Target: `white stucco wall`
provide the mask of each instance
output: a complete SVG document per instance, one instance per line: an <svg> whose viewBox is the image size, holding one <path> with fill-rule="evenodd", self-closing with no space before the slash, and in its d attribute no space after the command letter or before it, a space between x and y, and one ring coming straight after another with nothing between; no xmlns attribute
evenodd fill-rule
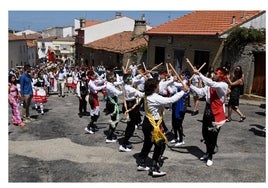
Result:
<svg viewBox="0 0 268 188"><path fill-rule="evenodd" d="M266 11L265 13L257 17L252 20L241 25L241 27L245 27L248 28L252 27L256 29L266 28Z"/></svg>
<svg viewBox="0 0 268 188"><path fill-rule="evenodd" d="M135 20L125 17L119 17L121 18L114 19L109 21L94 25L89 27L83 28L85 32L84 36L85 36L84 40L84 44L86 44L103 38L111 35L125 31L133 31Z"/></svg>

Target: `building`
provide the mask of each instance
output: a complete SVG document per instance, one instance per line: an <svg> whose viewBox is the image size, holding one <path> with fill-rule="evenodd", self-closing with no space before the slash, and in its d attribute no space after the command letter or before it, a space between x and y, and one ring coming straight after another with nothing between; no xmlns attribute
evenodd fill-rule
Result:
<svg viewBox="0 0 268 188"><path fill-rule="evenodd" d="M9 68L13 68L16 66L23 66L26 64L31 64L29 65L34 66L36 65L38 61L37 48L37 40L42 36L38 33L30 34L26 35L25 32L23 35L17 36L11 33L9 33L9 59L8 66Z"/></svg>
<svg viewBox="0 0 268 188"><path fill-rule="evenodd" d="M147 40L143 37L143 33L152 27L146 25L145 19L136 20L123 16L117 11L115 18L111 20L99 23L95 21L90 22L91 25L83 27L87 22L81 19L81 28L75 30L79 33L76 37L76 59L78 64L98 66L96 65L102 65L106 66L107 62L120 67L128 60L125 59L133 58L133 62L134 61L144 58L143 55L138 55L141 57L135 57L140 53L137 53L139 49L144 51L145 44L147 47ZM126 48L129 44L132 49L130 50ZM139 33L134 36L133 37L133 33ZM124 55L125 52L130 53ZM135 47L132 45L137 45Z"/></svg>
<svg viewBox="0 0 268 188"><path fill-rule="evenodd" d="M62 38L58 38L52 41L52 46L51 46L55 53L56 57L57 58L62 60L62 62L67 62L67 63L70 67L74 62L74 55L75 39L72 37L64 37Z"/></svg>
<svg viewBox="0 0 268 188"><path fill-rule="evenodd" d="M48 28L42 31L42 36L43 38L56 37L62 38L63 37L70 37L74 35L74 27L72 26L66 26L64 27L54 27Z"/></svg>
<svg viewBox="0 0 268 188"><path fill-rule="evenodd" d="M225 50L225 41L229 33L234 29L238 27L252 27L257 29L266 28L266 12L264 11L258 10L256 11L196 11L153 28L145 33L149 36L148 51L148 57L147 62L148 66L153 66L162 62L172 63L176 67L178 72L185 70L191 71L191 69L185 60L186 56L196 67L200 66L206 61L206 66L201 71L202 73L206 73L210 67L214 67L224 66L227 61L223 59L226 57ZM247 78L251 77L246 84L245 93L251 93L254 76L254 72L250 72L249 70L254 70L254 67L247 66L247 68L244 72ZM263 59L262 62L257 64L265 71L265 62ZM232 67L236 64L242 64L242 68L246 66L244 64L237 62L233 58L232 63ZM265 78L265 75L258 75L264 78Z"/></svg>

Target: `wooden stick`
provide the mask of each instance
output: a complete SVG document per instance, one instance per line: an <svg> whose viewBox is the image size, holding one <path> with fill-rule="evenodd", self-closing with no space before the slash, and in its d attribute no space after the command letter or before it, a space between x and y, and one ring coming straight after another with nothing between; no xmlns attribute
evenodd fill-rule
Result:
<svg viewBox="0 0 268 188"><path fill-rule="evenodd" d="M206 64L206 62L202 63L204 64L197 70L200 71ZM193 74L189 80L191 80L194 76L194 74Z"/></svg>
<svg viewBox="0 0 268 188"><path fill-rule="evenodd" d="M171 64L170 62L169 64L171 68L178 78L180 82L181 82L184 87L185 85L178 74L174 68Z"/></svg>
<svg viewBox="0 0 268 188"><path fill-rule="evenodd" d="M147 69L144 62L142 62L143 66L145 70L146 72L147 70Z"/></svg>
<svg viewBox="0 0 268 188"><path fill-rule="evenodd" d="M156 69L163 64L162 61L161 63L152 68L150 71L152 71Z"/></svg>
<svg viewBox="0 0 268 188"><path fill-rule="evenodd" d="M128 67L129 63L130 60L128 58L127 63L125 68L125 72L127 72Z"/></svg>
<svg viewBox="0 0 268 188"><path fill-rule="evenodd" d="M188 58L186 58L186 62L189 64L192 69L193 71L194 69L194 67L191 63Z"/></svg>
<svg viewBox="0 0 268 188"><path fill-rule="evenodd" d="M200 71L206 64L206 62L202 63L204 64L197 70Z"/></svg>
<svg viewBox="0 0 268 188"><path fill-rule="evenodd" d="M167 73L170 74L169 69L168 63L166 63L166 65Z"/></svg>

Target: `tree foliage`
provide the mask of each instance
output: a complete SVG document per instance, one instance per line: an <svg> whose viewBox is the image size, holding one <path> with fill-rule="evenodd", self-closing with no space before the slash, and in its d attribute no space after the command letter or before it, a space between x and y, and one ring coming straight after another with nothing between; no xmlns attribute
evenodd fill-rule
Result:
<svg viewBox="0 0 268 188"><path fill-rule="evenodd" d="M226 46L230 49L240 49L242 48L249 43L265 43L266 37L265 39L266 33L265 29L256 29L251 27L249 28L241 27L233 29L227 38L226 41Z"/></svg>

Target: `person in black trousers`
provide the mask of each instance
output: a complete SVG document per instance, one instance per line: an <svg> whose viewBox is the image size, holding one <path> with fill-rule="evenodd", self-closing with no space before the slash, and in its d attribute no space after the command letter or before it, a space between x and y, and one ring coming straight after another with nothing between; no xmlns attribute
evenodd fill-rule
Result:
<svg viewBox="0 0 268 188"><path fill-rule="evenodd" d="M158 80L154 79L148 79L145 83L145 90L144 103L146 115L144 117L142 128L144 135L144 142L143 147L139 155L139 160L137 170L140 171L146 171L150 170L148 174L154 176L152 177L162 176L166 175L166 172L160 171L160 167L163 165L163 161L161 158L164 152L166 146L165 143L167 139L163 131L163 116L164 106L175 102L179 100L185 93L189 92L188 86L184 85L181 92L176 92L173 96L169 97L164 97L158 94L159 92L159 85ZM152 159L152 163L150 169L146 164L146 160L151 149L154 144L154 149Z"/></svg>
<svg viewBox="0 0 268 188"><path fill-rule="evenodd" d="M79 115L80 119L83 115L87 115L88 111L87 113L87 104L86 97L88 94L88 85L86 75L84 72L82 75L81 73L81 80L78 82L76 91L77 93L77 95L79 99Z"/></svg>

